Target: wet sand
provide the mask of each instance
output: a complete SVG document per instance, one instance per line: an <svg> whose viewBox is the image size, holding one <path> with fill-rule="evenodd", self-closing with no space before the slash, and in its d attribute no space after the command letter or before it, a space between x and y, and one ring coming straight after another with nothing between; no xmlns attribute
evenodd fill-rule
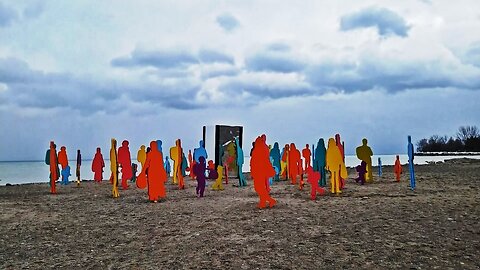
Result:
<svg viewBox="0 0 480 270"><path fill-rule="evenodd" d="M167 185L167 200L157 203L147 202L147 190L138 190L133 183L128 191L120 190L120 199L111 199L111 186L107 180L100 184L85 180L78 189L73 182L68 186L58 186L56 195L49 194L48 184L32 184L0 187L0 269L39 269L63 267L69 269L168 269L191 268L216 269L327 269L351 268L467 269L480 269L480 160L460 159L438 164L416 166L417 188L413 193L409 188L408 170L405 165L400 184L393 181L392 166L383 167L383 177L375 176L374 183L360 186L352 179L357 176L351 168L346 188L341 196L326 194L311 202L308 184L303 191L285 181L273 184L271 193L278 203L273 209L256 209L258 199L249 179L249 187L239 188L237 179L231 179L224 191L212 191L210 181L204 198L195 198L195 182L186 178L187 190L179 190L172 184Z"/></svg>

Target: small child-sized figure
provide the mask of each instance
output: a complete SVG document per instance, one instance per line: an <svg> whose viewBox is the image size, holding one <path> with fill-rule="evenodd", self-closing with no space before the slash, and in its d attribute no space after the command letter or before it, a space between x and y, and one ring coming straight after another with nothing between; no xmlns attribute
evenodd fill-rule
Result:
<svg viewBox="0 0 480 270"><path fill-rule="evenodd" d="M215 190L224 190L224 188L222 184L223 176L223 166L219 165L218 167L217 165L217 175L215 183L212 185L212 189ZM210 175L213 172L211 171L210 170L209 174L209 178L214 176L215 175Z"/></svg>
<svg viewBox="0 0 480 270"><path fill-rule="evenodd" d="M194 174L196 175L197 185L196 191L197 197L203 197L204 195L205 185L206 179L205 174L206 166L205 161L205 157L201 156L199 158L199 162L195 164L194 168Z"/></svg>
<svg viewBox="0 0 480 270"><path fill-rule="evenodd" d="M167 177L170 176L171 171L171 167L170 163L169 158L170 157L166 156L164 166L167 176Z"/></svg>
<svg viewBox="0 0 480 270"><path fill-rule="evenodd" d="M311 166L309 166L306 170L307 175L308 179L307 181L310 183L311 189L311 200L315 200L316 199L316 195L317 193L321 195L323 195L325 191L322 187L319 186L319 181L321 176L320 172L316 171L315 172Z"/></svg>
<svg viewBox="0 0 480 270"><path fill-rule="evenodd" d="M367 163L364 161L362 161L360 165L356 166L356 171L357 171L359 175L355 180L358 184L359 181L361 185L364 185L366 178L365 180L365 176L367 172Z"/></svg>
<svg viewBox="0 0 480 270"><path fill-rule="evenodd" d="M396 181L399 182L400 182L400 176L402 173L402 166L400 162L399 155L396 155L396 159L394 167L394 172L396 176Z"/></svg>
<svg viewBox="0 0 480 270"><path fill-rule="evenodd" d="M69 184L69 176L71 176L70 170L70 166L69 165L65 165L67 166L63 169L62 169L61 173L62 177L62 184L65 185Z"/></svg>

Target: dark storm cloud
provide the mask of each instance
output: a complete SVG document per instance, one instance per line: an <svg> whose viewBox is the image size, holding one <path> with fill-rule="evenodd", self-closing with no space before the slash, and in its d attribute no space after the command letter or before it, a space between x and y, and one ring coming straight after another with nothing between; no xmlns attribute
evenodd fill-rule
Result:
<svg viewBox="0 0 480 270"><path fill-rule="evenodd" d="M345 15L341 18L340 25L340 29L343 31L347 31L356 29L373 27L377 28L378 34L385 37L395 35L402 37L407 37L410 26L408 26L404 18L389 9L376 7L370 7L353 13Z"/></svg>
<svg viewBox="0 0 480 270"><path fill-rule="evenodd" d="M217 15L216 21L219 26L227 32L230 32L234 30L240 26L240 23L233 15L226 13L218 16Z"/></svg>

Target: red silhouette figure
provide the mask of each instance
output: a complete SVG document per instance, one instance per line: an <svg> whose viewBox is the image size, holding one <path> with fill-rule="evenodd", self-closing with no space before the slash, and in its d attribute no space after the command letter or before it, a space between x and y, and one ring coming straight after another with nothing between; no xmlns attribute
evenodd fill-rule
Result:
<svg viewBox="0 0 480 270"><path fill-rule="evenodd" d="M129 149L129 143L126 139L122 142L122 146L118 148L118 159L117 157L118 163L122 168L121 173L122 171L122 182L121 184L123 189L126 190L128 187L127 181L131 179L133 176L131 157Z"/></svg>
<svg viewBox="0 0 480 270"><path fill-rule="evenodd" d="M191 180L195 179L195 174L193 169L195 162L193 158L193 156L191 151L190 149L188 153L189 169L189 176L193 179Z"/></svg>
<svg viewBox="0 0 480 270"><path fill-rule="evenodd" d="M47 165L49 165L50 173L50 190L51 194L56 194L56 182L59 178L60 177L60 173L58 167L58 160L56 150L56 146L53 141L51 141L49 150L47 152L46 158L45 160Z"/></svg>
<svg viewBox="0 0 480 270"><path fill-rule="evenodd" d="M258 195L260 200L257 206L262 209L266 207L266 203L268 202L270 207L273 207L277 202L270 196L265 183L269 178L274 176L275 172L272 165L270 161L269 152L268 146L267 146L263 136L259 137L255 140L255 147L253 148L250 162L251 170L251 175L253 179L254 184L254 188Z"/></svg>
<svg viewBox="0 0 480 270"><path fill-rule="evenodd" d="M101 182L103 179L103 169L105 166L104 160L101 151L100 147L97 147L96 152L96 153L92 162L92 172L94 172L94 181L97 182Z"/></svg>
<svg viewBox="0 0 480 270"><path fill-rule="evenodd" d="M155 202L162 198L166 197L165 183L167 180L167 175L164 166L164 160L162 154L158 149L156 141L151 141L150 146L151 151L147 154L145 164L140 174L137 179L137 182L143 182L148 181L148 196L150 201ZM148 169L148 178L146 173Z"/></svg>
<svg viewBox="0 0 480 270"><path fill-rule="evenodd" d="M400 162L399 155L396 155L396 159L394 167L394 172L396 176L396 181L399 182L400 182L400 175L401 175L403 171L402 166Z"/></svg>
<svg viewBox="0 0 480 270"><path fill-rule="evenodd" d="M336 144L339 149L340 153L342 157L343 163L345 162L344 144L343 143L340 138L340 134L336 134L335 136L335 140ZM340 190L342 190L344 188L345 184L345 179L340 176L339 178L340 184Z"/></svg>
<svg viewBox="0 0 480 270"><path fill-rule="evenodd" d="M307 143L306 146L302 151L302 155L304 159L305 164L304 167L307 170L311 165L311 152Z"/></svg>
<svg viewBox="0 0 480 270"><path fill-rule="evenodd" d="M301 166L301 158L300 151L296 149L295 143L291 143L290 146L288 163L289 165L289 173L291 181L291 183L295 185L297 182L297 177L300 173L299 169Z"/></svg>
<svg viewBox="0 0 480 270"><path fill-rule="evenodd" d="M58 163L61 165L62 169L62 170L66 168L67 165L68 167L68 159L67 155L66 148L65 146L62 146L61 149L58 154Z"/></svg>
<svg viewBox="0 0 480 270"><path fill-rule="evenodd" d="M320 172L315 172L311 166L306 169L306 171L308 179L307 181L310 183L311 189L311 200L315 200L316 199L316 195L317 193L321 195L323 195L325 191L322 187L319 186L319 181L321 177L321 176Z"/></svg>

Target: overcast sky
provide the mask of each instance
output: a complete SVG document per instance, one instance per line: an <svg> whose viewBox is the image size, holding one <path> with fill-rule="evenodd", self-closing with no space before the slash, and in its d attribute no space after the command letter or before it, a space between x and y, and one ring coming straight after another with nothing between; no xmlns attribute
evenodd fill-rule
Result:
<svg viewBox="0 0 480 270"><path fill-rule="evenodd" d="M406 135L412 135L414 141L435 134L453 136L460 125L480 125L480 1L418 0L394 1L245 0L241 1L140 0L130 1L70 1L0 0L0 160L23 160L42 159L51 139L66 147L72 159L77 148L82 150L85 158L92 158L97 145L107 154L111 137L130 140L131 151L134 156L140 144L146 144L153 139L161 139L165 149L173 145L176 138L182 138L185 148L193 148L201 137L203 125L223 124L244 126L247 154L251 140L265 132L269 143L314 143L321 137L326 139L339 132L345 141L347 154L351 154L365 136L376 154L406 153Z"/></svg>

